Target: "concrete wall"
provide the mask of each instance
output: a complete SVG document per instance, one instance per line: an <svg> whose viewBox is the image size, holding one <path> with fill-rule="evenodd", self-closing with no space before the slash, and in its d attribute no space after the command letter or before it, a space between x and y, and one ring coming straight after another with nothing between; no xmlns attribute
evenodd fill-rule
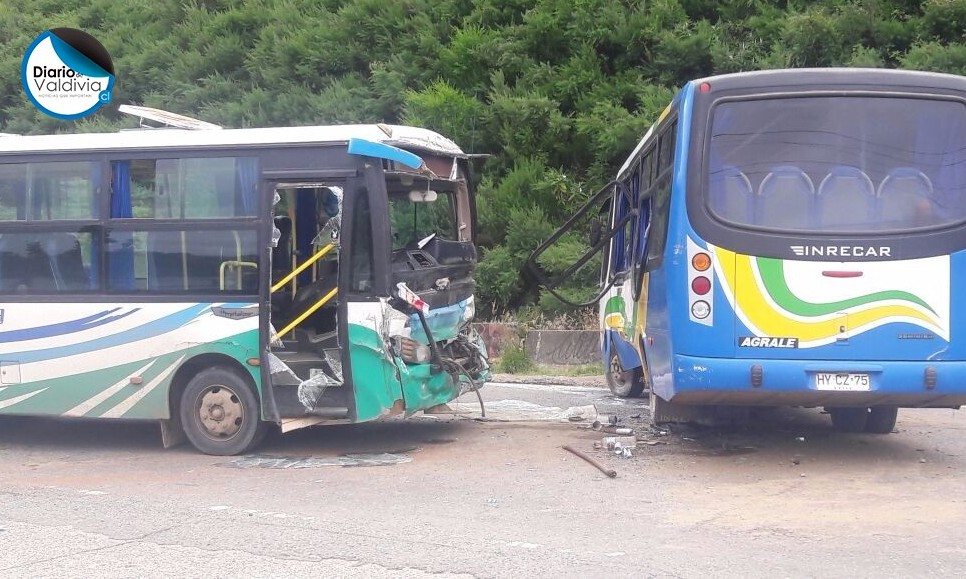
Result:
<svg viewBox="0 0 966 579"><path fill-rule="evenodd" d="M525 348L532 361L542 364L567 365L576 365L600 362L600 332L596 331L564 330L535 330L527 333L525 340Z"/></svg>
<svg viewBox="0 0 966 579"><path fill-rule="evenodd" d="M480 335L487 347L488 354L490 358L496 358L500 356L503 350L505 345L512 344L516 339L518 330L515 326L507 324L493 323L474 323L475 328Z"/></svg>
<svg viewBox="0 0 966 579"><path fill-rule="evenodd" d="M524 341L524 346L530 359L538 364L559 365L578 365L600 362L600 331L566 330L532 330L527 332ZM485 342L490 358L498 358L506 346L519 340L519 328L511 324L479 323L474 326Z"/></svg>

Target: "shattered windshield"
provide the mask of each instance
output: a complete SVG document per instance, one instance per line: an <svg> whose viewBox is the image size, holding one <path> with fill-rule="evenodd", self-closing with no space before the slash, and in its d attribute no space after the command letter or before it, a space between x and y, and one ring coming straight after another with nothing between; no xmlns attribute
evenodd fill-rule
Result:
<svg viewBox="0 0 966 579"><path fill-rule="evenodd" d="M434 238L445 240L457 240L456 217L454 196L451 192L429 191L430 195L423 192L391 193L389 197L390 211L390 224L394 250L403 249L421 249Z"/></svg>

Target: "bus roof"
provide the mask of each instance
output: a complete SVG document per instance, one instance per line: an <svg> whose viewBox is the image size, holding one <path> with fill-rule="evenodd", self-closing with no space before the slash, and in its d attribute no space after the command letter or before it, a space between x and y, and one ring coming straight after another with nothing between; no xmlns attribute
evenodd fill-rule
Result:
<svg viewBox="0 0 966 579"><path fill-rule="evenodd" d="M846 85L853 87L867 85L878 90L894 87L966 91L966 77L952 74L896 69L850 68L828 68L774 69L733 73L706 77L690 81L674 95L673 100L661 114L662 120L688 87L697 87L704 83L710 84L712 90L747 88L765 91L788 88L793 86L806 87L812 85L828 90L829 85ZM643 136L617 172L617 180L623 180L657 126L658 120Z"/></svg>
<svg viewBox="0 0 966 579"><path fill-rule="evenodd" d="M691 81L692 84L710 83L713 91L716 86L723 89L734 88L769 88L779 86L844 84L852 86L867 85L878 87L894 86L966 90L966 78L958 75L909 70L863 68L829 68L776 69L744 72L707 77Z"/></svg>
<svg viewBox="0 0 966 579"><path fill-rule="evenodd" d="M452 141L428 129L397 125L372 124L368 125L342 125L210 130L193 130L162 128L126 130L113 133L87 133L28 136L6 135L0 137L0 155L27 153L166 150L183 150L213 148L235 148L280 145L330 145L345 144L352 138L369 140L409 149L417 149L452 156L465 157L464 152Z"/></svg>

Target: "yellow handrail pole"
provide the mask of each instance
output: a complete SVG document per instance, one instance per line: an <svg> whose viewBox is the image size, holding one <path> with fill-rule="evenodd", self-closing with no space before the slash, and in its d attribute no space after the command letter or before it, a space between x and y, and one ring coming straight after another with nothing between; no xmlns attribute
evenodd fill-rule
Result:
<svg viewBox="0 0 966 579"><path fill-rule="evenodd" d="M281 288L289 281L334 248L335 244L330 243L324 247L317 253L311 257L274 285L272 286L271 291L274 292Z"/></svg>
<svg viewBox="0 0 966 579"><path fill-rule="evenodd" d="M306 318L328 302L337 292L337 288L334 288L320 300L279 332L276 334L280 337L285 335Z"/></svg>

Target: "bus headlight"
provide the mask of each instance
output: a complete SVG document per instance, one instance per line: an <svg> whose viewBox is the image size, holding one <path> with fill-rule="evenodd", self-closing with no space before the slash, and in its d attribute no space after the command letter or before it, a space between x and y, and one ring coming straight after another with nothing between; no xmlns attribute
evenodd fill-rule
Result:
<svg viewBox="0 0 966 579"><path fill-rule="evenodd" d="M466 301L462 316L462 321L467 322L472 321L475 315L475 301L473 296L470 296Z"/></svg>
<svg viewBox="0 0 966 579"><path fill-rule="evenodd" d="M427 363L431 361L431 351L429 347L421 344L411 338L402 336L392 336L390 339L393 351L397 357L401 358L405 362L415 364Z"/></svg>
<svg viewBox="0 0 966 579"><path fill-rule="evenodd" d="M693 303L691 307L691 312L694 317L698 319L702 319L707 318L710 313L710 306L707 301L700 300Z"/></svg>

